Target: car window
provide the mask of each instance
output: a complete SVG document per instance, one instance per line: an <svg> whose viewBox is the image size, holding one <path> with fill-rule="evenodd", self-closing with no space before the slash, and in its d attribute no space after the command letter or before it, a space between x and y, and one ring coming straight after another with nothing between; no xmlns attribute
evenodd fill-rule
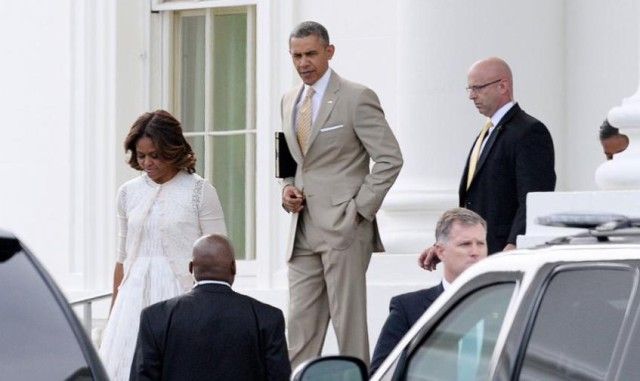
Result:
<svg viewBox="0 0 640 381"><path fill-rule="evenodd" d="M432 332L419 346L409 359L405 376L405 380L483 380L488 378L490 369L490 361L503 320L515 287L515 283L501 283L482 288L469 295L445 315Z"/></svg>
<svg viewBox="0 0 640 381"><path fill-rule="evenodd" d="M633 287L634 276L632 272L624 269L604 268L595 269L573 269L556 273L551 279L546 289L535 318L528 342L519 380L604 380L608 370L613 351Z"/></svg>
<svg viewBox="0 0 640 381"><path fill-rule="evenodd" d="M82 351L65 315L49 288L24 252L8 253L0 250L0 313L0 378L8 380L88 380L93 379Z"/></svg>

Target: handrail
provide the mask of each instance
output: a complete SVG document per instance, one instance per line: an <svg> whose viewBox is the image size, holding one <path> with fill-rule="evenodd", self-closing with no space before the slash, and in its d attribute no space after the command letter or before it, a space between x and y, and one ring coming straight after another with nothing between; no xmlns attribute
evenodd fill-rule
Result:
<svg viewBox="0 0 640 381"><path fill-rule="evenodd" d="M83 321L82 323L88 335L91 336L92 326L92 303L95 301L101 300L112 296L112 292L103 292L87 297L76 300L69 303L71 307L83 306Z"/></svg>
<svg viewBox="0 0 640 381"><path fill-rule="evenodd" d="M104 293L97 294L89 297L83 298L77 300L71 301L69 303L72 307L83 304L88 303L108 297L112 297L112 292L102 292Z"/></svg>

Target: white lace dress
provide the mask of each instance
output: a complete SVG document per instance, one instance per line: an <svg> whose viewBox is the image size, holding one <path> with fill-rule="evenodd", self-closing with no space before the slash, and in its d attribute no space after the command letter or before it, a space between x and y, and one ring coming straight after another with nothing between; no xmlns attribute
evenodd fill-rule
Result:
<svg viewBox="0 0 640 381"><path fill-rule="evenodd" d="M215 189L199 176L182 171L164 184L156 184L145 174L124 184L118 192L118 214L120 227L119 262L124 264L124 277L104 332L99 352L111 381L128 380L137 338L141 310L151 304L177 296L189 290L193 280L188 271L192 245L201 235L215 233L226 234L222 209Z"/></svg>

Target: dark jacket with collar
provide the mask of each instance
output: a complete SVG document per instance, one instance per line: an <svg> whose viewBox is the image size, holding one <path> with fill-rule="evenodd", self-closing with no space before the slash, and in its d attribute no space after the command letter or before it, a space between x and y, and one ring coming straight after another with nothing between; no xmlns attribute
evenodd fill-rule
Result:
<svg viewBox="0 0 640 381"><path fill-rule="evenodd" d="M552 138L544 124L526 113L516 103L503 117L489 137L479 159L470 187L466 187L469 162L468 156L459 189L459 206L474 210L487 221L487 240L489 254L501 251L509 243L515 244L517 236L525 233L526 221L526 196L528 192L554 191L556 180L554 168L554 150Z"/></svg>
<svg viewBox="0 0 640 381"><path fill-rule="evenodd" d="M184 295L149 306L142 311L138 339L131 371L131 380L216 380L251 381L264 380L287 381L291 372L284 332L284 319L281 310L234 291L226 285L214 284L203 284Z"/></svg>
<svg viewBox="0 0 640 381"><path fill-rule="evenodd" d="M370 374L374 373L403 337L434 301L444 290L441 282L440 284L431 288L416 291L395 296L391 299L389 308L390 312L388 317L383 326L375 348L371 363Z"/></svg>

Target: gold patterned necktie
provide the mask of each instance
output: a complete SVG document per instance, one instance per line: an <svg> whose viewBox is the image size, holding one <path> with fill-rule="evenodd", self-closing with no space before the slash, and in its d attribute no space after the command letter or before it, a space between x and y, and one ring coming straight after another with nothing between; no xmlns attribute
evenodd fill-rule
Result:
<svg viewBox="0 0 640 381"><path fill-rule="evenodd" d="M483 141L486 135L489 130L493 125L490 118L487 122L481 131L474 145L469 162L467 178L467 189L468 189L474 176L476 168L478 162Z"/></svg>
<svg viewBox="0 0 640 381"><path fill-rule="evenodd" d="M312 121L312 98L315 93L314 87L308 87L305 97L302 103L298 108L296 118L296 124L297 138L303 155L306 155L308 147L308 142L311 131Z"/></svg>

